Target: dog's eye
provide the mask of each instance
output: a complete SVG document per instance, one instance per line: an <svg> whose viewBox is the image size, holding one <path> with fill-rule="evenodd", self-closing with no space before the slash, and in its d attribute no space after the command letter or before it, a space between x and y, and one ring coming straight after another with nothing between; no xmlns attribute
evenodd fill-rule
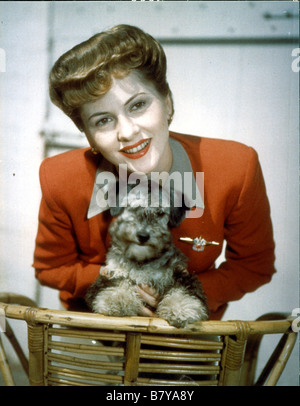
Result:
<svg viewBox="0 0 300 406"><path fill-rule="evenodd" d="M165 214L166 213L162 210L157 210L159 211L155 211L157 212L155 213L157 217L161 217L160 218L164 216Z"/></svg>

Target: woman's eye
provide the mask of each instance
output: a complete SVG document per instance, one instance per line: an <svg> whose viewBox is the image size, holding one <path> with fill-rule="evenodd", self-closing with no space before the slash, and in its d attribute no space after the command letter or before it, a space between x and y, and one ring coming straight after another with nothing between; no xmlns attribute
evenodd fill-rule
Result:
<svg viewBox="0 0 300 406"><path fill-rule="evenodd" d="M131 107L131 111L137 111L143 109L146 104L144 101L140 101L136 103Z"/></svg>
<svg viewBox="0 0 300 406"><path fill-rule="evenodd" d="M108 124L112 121L112 119L108 117L103 117L105 118L102 118L96 122L96 126L100 126L100 127L104 126Z"/></svg>

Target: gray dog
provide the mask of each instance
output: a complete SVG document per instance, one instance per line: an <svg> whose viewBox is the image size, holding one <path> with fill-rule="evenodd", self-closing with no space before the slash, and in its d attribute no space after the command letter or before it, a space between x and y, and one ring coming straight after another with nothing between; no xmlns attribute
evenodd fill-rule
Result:
<svg viewBox="0 0 300 406"><path fill-rule="evenodd" d="M119 199L118 206L111 209L111 214L116 217L112 222L109 230L111 237L111 246L107 254L106 263L107 276L100 275L87 291L86 301L90 309L94 312L111 316L137 316L143 304L142 300L137 291L137 285L150 285L159 292L160 298L156 311L157 316L166 320L175 327L184 327L189 323L209 318L206 298L199 280L187 272L187 257L173 244L170 229L179 225L185 216L186 207L175 207L174 200L174 194L158 186L156 197L147 186L147 193L143 194L132 191L126 194L123 200Z"/></svg>

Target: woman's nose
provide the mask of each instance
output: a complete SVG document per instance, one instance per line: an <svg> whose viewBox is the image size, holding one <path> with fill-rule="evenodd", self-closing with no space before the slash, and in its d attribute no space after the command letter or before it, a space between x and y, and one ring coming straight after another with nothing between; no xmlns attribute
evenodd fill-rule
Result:
<svg viewBox="0 0 300 406"><path fill-rule="evenodd" d="M132 139L134 139L137 134L139 130L139 129L138 125L134 122L134 120L128 117L124 116L119 116L118 123L118 140L122 142L123 141L129 141Z"/></svg>

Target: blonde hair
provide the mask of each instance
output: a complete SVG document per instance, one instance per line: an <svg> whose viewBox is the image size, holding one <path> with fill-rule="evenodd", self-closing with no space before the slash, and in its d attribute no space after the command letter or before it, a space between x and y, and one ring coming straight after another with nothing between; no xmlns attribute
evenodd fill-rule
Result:
<svg viewBox="0 0 300 406"><path fill-rule="evenodd" d="M169 120L170 125L174 111L172 96L166 77L167 63L163 48L153 37L136 27L128 25L117 25L107 31L102 32L79 44L61 56L54 65L49 75L49 91L52 102L71 118L79 129L83 128L80 112L80 107L85 103L93 101L104 95L111 88L112 77L119 78L126 77L133 69L142 74L143 79L150 81L163 97L170 97L172 105L172 115Z"/></svg>

